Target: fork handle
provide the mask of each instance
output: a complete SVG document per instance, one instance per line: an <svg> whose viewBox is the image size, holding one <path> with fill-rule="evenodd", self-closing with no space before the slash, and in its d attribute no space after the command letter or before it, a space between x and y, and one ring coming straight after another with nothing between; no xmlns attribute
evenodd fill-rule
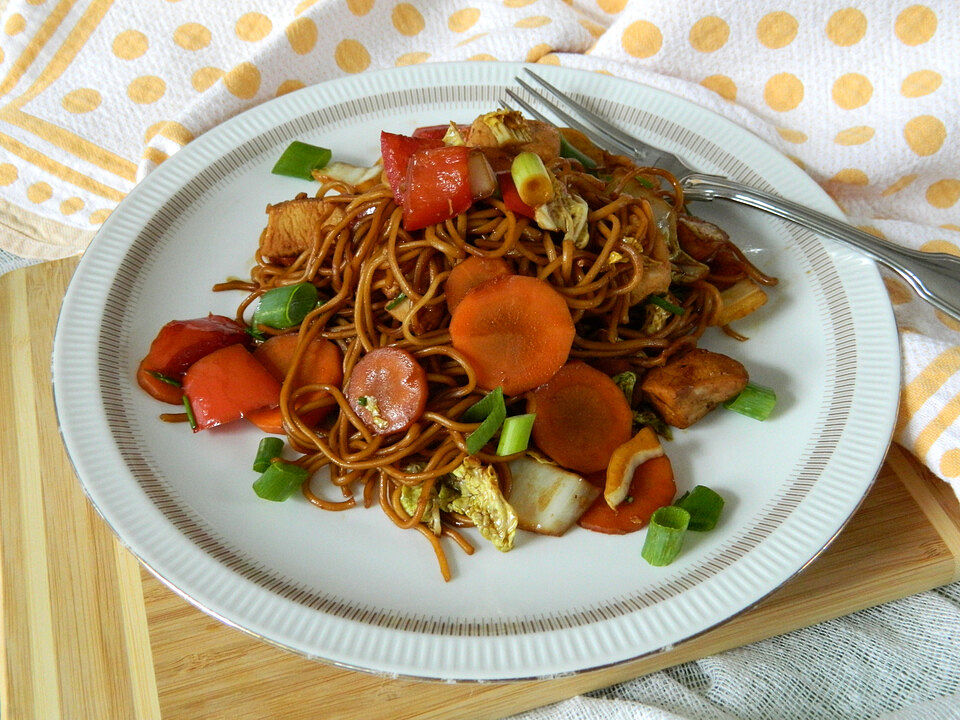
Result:
<svg viewBox="0 0 960 720"><path fill-rule="evenodd" d="M682 178L685 200L726 200L749 206L798 224L820 234L853 246L869 257L887 267L899 275L927 302L955 319L960 320L960 258L942 253L926 253L899 246L857 229L844 222L786 199L719 176L695 173Z"/></svg>

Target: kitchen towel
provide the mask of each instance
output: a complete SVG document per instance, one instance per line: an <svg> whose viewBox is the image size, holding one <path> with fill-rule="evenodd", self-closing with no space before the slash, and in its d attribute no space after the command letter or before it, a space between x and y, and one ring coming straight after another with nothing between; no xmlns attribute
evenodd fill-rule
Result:
<svg viewBox="0 0 960 720"><path fill-rule="evenodd" d="M791 157L837 201L855 225L908 247L960 255L960 146L957 142L960 32L950 0L913 3L908 0L816 0L802 4L778 0L455 0L305 0L298 2L167 0L8 0L0 24L0 251L25 258L53 259L81 252L98 226L138 180L201 133L244 109L313 83L374 69L434 61L525 61L589 69L631 79L683 96L744 126ZM883 272L900 331L903 366L901 408L895 438L960 492L960 324L919 301L901 279Z"/></svg>

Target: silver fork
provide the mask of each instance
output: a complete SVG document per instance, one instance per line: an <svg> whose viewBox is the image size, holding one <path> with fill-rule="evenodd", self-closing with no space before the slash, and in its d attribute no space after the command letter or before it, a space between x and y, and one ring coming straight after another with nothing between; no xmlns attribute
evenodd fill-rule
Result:
<svg viewBox="0 0 960 720"><path fill-rule="evenodd" d="M553 98L535 89L520 77L515 78L518 85L570 127L582 132L597 145L628 156L639 165L665 169L679 179L686 199L707 201L721 199L749 206L798 224L820 234L848 244L900 275L924 301L960 321L960 258L942 253L926 253L899 246L859 230L846 223L781 197L720 176L697 173L673 154L657 148L631 136L563 93L553 85L526 68L526 73ZM549 121L542 113L516 93L508 89L506 94L530 115L540 120Z"/></svg>

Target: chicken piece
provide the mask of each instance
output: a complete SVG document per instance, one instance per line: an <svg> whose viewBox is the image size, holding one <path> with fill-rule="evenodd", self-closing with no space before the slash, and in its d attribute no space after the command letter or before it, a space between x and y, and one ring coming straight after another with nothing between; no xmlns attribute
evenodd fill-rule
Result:
<svg viewBox="0 0 960 720"><path fill-rule="evenodd" d="M316 239L343 219L344 214L340 207L321 198L312 198L301 192L296 198L273 205L267 205L266 210L268 221L260 237L260 250L264 257L277 261L294 258L312 247Z"/></svg>
<svg viewBox="0 0 960 720"><path fill-rule="evenodd" d="M681 248L697 261L704 262L710 262L719 251L726 246L729 240L728 234L715 224L689 215L678 215L677 237Z"/></svg>
<svg viewBox="0 0 960 720"><path fill-rule="evenodd" d="M677 358L670 359L664 366L652 369L646 373L641 384L641 390L644 398L651 403L660 415L668 424L680 428L688 427L701 418L720 403L735 397L743 390L748 381L748 373L741 363L725 355L698 348L689 351Z"/></svg>
<svg viewBox="0 0 960 720"><path fill-rule="evenodd" d="M643 256L643 274L638 285L629 292L629 301L631 305L638 304L650 295L666 293L669 289L672 277L671 273L672 269L671 264L668 260L656 260Z"/></svg>
<svg viewBox="0 0 960 720"><path fill-rule="evenodd" d="M510 157L524 151L533 152L540 156L544 163L548 163L560 156L560 138L559 131L551 125L535 120L526 120L519 112L502 110L482 115L474 120L467 135L466 142L468 146L484 149L491 148L502 148L509 151ZM498 158L501 153L490 153L488 157ZM490 160L496 171L500 164Z"/></svg>

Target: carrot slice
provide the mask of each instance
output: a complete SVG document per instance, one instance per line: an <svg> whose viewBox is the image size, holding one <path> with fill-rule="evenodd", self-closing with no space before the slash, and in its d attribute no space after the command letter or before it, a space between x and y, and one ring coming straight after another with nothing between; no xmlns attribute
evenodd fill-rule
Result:
<svg viewBox="0 0 960 720"><path fill-rule="evenodd" d="M638 466L634 472L627 499L615 509L610 508L603 496L598 497L578 521L581 527L598 532L610 534L624 534L636 531L647 525L654 512L661 507L671 504L676 492L676 488L671 463L665 454L651 459Z"/></svg>
<svg viewBox="0 0 960 720"><path fill-rule="evenodd" d="M466 294L482 283L495 277L513 274L512 268L508 262L500 258L486 258L471 256L455 266L445 282L445 295L448 308L451 314Z"/></svg>
<svg viewBox="0 0 960 720"><path fill-rule="evenodd" d="M386 435L407 430L423 414L428 396L428 383L425 370L409 352L395 347L388 347L371 350L354 367L347 385L346 396L352 408L374 434Z"/></svg>
<svg viewBox="0 0 960 720"><path fill-rule="evenodd" d="M526 411L537 415L532 432L534 440L540 449L563 467L588 474L606 468L614 451L631 438L632 413L622 392L609 377L580 361L575 361L565 365L545 384L530 394Z"/></svg>
<svg viewBox="0 0 960 720"><path fill-rule="evenodd" d="M340 385L343 378L341 352L335 344L323 338L314 338L305 350L294 379L293 389L312 384ZM255 350L254 355L274 377L283 382L291 366L298 343L298 336L294 334L272 336ZM268 408L250 413L246 417L262 431L273 434L284 434L280 408ZM323 420L333 407L329 406L310 411L301 417L307 425L314 426ZM324 393L311 393L298 399L298 406L319 399Z"/></svg>
<svg viewBox="0 0 960 720"><path fill-rule="evenodd" d="M548 283L529 276L506 275L493 278L477 286L463 297L452 317L450 329L452 345L467 357L476 373L479 386L489 389L500 387L509 396L535 388L550 379L567 360L575 333L574 325L566 302Z"/></svg>

